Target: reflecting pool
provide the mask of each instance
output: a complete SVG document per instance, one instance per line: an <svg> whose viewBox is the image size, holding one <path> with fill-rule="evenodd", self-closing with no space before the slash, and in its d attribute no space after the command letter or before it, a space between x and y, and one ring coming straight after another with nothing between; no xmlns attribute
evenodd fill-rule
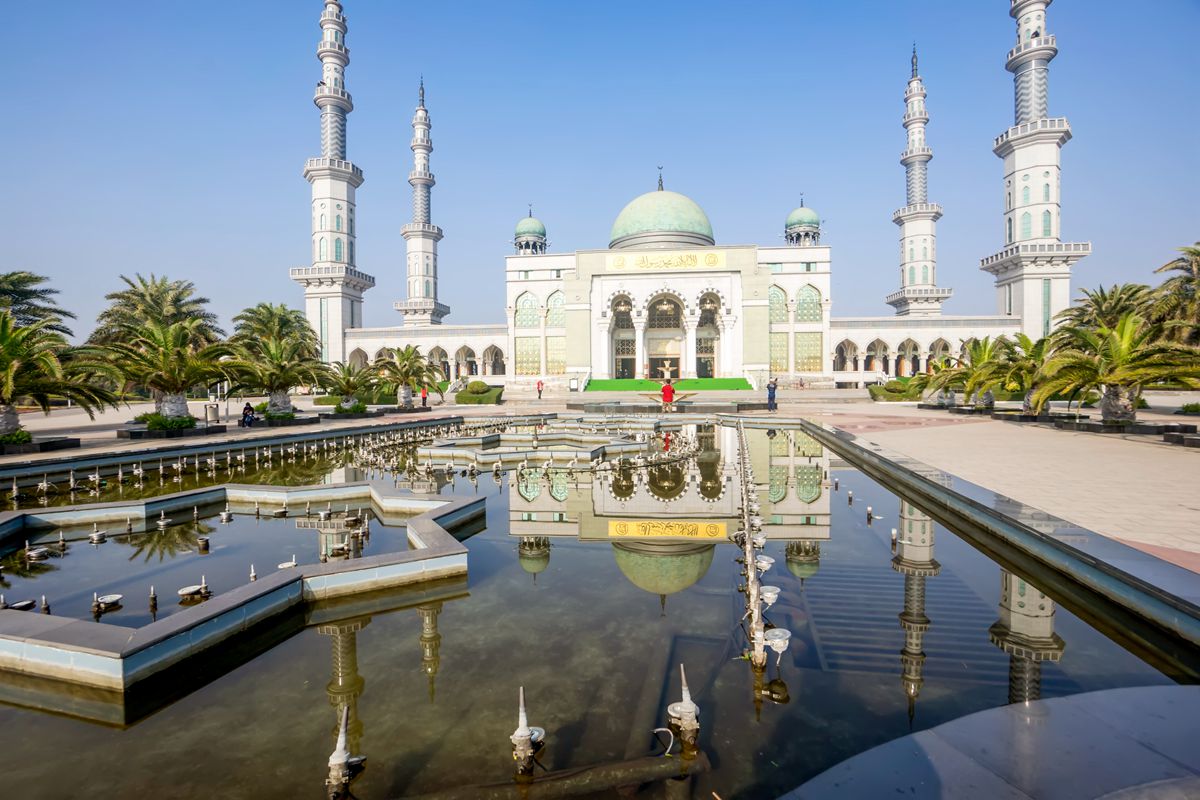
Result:
<svg viewBox="0 0 1200 800"><path fill-rule="evenodd" d="M80 690L72 695L17 676L0 676L0 730L6 731L0 769L24 797L73 797L84 775L92 796L319 796L344 713L348 752L368 759L351 788L355 797L517 797L510 738L517 723L517 688L524 686L529 723L547 731L534 780L545 783L546 796L699 798L774 797L851 755L905 734L1001 704L1113 687L1169 683L1167 678L1055 603L1054 598L982 554L919 509L855 470L799 431L747 430L771 564L762 580L781 589L766 618L792 634L788 648L760 670L747 661L741 551L727 540L742 518L734 429L716 426L685 431L701 450L695 458L637 466L632 460L602 475L532 467L516 478L446 476L417 482L426 493L488 496L486 529L467 540L470 579L311 606L277 641L213 665L192 683L146 699L117 726L103 709L119 700ZM197 554L191 538L140 551L133 541L70 554L65 561L98 559L80 585L83 599L122 563L181 570L171 586L217 559L219 542L260 537L268 568L289 554L288 539L314 549L316 534L291 520L243 520L211 534L209 555ZM701 716L698 748L688 777L676 778L685 758L647 760L664 752L667 705L680 699L680 663ZM402 475L356 472L341 462L313 480L372 480L390 488ZM25 595L39 595L58 578L52 571L20 579ZM230 556L229 581L246 567L248 548ZM128 622L106 617L106 623L137 625L147 620L140 599Z"/></svg>

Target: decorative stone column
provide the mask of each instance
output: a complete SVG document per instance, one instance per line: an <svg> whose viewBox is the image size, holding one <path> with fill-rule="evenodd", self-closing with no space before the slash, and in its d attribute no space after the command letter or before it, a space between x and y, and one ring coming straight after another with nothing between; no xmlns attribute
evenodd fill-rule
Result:
<svg viewBox="0 0 1200 800"><path fill-rule="evenodd" d="M540 307L539 320L539 353L540 359L539 376L544 378L547 374L546 343L546 323L547 307Z"/></svg>
<svg viewBox="0 0 1200 800"><path fill-rule="evenodd" d="M634 318L635 342L635 376L645 378L646 376L646 356L644 335L645 333L645 320Z"/></svg>
<svg viewBox="0 0 1200 800"><path fill-rule="evenodd" d="M697 338L697 319L685 320L684 334L685 338L685 345L680 367L680 378L696 378Z"/></svg>

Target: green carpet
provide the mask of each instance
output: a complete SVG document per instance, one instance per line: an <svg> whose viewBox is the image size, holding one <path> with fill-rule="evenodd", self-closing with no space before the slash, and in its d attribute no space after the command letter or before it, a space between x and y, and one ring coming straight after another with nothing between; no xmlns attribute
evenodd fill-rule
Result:
<svg viewBox="0 0 1200 800"><path fill-rule="evenodd" d="M686 379L675 381L673 384L678 391L709 391L752 390L751 386L745 378L708 378L706 379ZM586 391L624 391L657 392L661 390L662 382L643 379L593 379L587 384Z"/></svg>

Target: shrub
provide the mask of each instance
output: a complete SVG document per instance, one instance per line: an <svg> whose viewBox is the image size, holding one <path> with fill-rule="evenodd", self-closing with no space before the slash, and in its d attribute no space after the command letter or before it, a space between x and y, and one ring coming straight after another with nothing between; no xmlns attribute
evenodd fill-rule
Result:
<svg viewBox="0 0 1200 800"><path fill-rule="evenodd" d="M889 384L882 385L869 385L867 389L873 401L888 402L911 401L920 400L919 392L911 391L906 385L899 383L899 390L893 390L889 388L890 384L899 382L890 381Z"/></svg>
<svg viewBox="0 0 1200 800"><path fill-rule="evenodd" d="M148 422L151 417L157 416L155 412L145 412L134 417L133 420L135 423L139 423L143 424Z"/></svg>
<svg viewBox="0 0 1200 800"><path fill-rule="evenodd" d="M33 437L29 432L23 429L19 429L8 434L0 436L0 445L15 444L26 444L31 442Z"/></svg>
<svg viewBox="0 0 1200 800"><path fill-rule="evenodd" d="M333 413L338 414L359 414L367 412L367 405L359 399L347 407L339 404L335 407Z"/></svg>
<svg viewBox="0 0 1200 800"><path fill-rule="evenodd" d="M905 383L895 379L893 379L886 382L883 387L885 389L889 392L896 393L901 393L905 392L907 387Z"/></svg>
<svg viewBox="0 0 1200 800"><path fill-rule="evenodd" d="M491 389L489 385L481 381L472 381L467 386L466 391L472 394L479 395L487 394Z"/></svg>
<svg viewBox="0 0 1200 800"><path fill-rule="evenodd" d="M173 430L190 429L195 427L197 420L193 416L175 417L169 417L156 413L145 415L145 420L148 430L156 431L161 430Z"/></svg>
<svg viewBox="0 0 1200 800"><path fill-rule="evenodd" d="M336 395L325 395L314 398L313 401L314 405L340 405L341 397Z"/></svg>
<svg viewBox="0 0 1200 800"><path fill-rule="evenodd" d="M1082 406L1085 408L1095 408L1099 401L1099 396L1095 394L1089 394L1088 398L1083 401ZM1146 409L1150 407L1147 401L1143 397L1139 397L1134 407L1139 410Z"/></svg>
<svg viewBox="0 0 1200 800"><path fill-rule="evenodd" d="M289 412L276 414L267 412L265 415L265 419L270 420L288 420L295 419L295 412Z"/></svg>
<svg viewBox="0 0 1200 800"><path fill-rule="evenodd" d="M473 393L470 388L456 393L455 398L455 402L459 404L500 404L504 386L497 387L487 387L487 392L480 394Z"/></svg>
<svg viewBox="0 0 1200 800"><path fill-rule="evenodd" d="M253 406L254 410L258 413L266 413L269 405L268 400L260 403Z"/></svg>
<svg viewBox="0 0 1200 800"><path fill-rule="evenodd" d="M1185 414L1200 414L1200 403L1190 403L1182 405L1181 412Z"/></svg>

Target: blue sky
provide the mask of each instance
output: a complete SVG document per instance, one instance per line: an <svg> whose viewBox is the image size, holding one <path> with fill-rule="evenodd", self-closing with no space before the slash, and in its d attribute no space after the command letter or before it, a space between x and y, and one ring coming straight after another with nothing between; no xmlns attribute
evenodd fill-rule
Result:
<svg viewBox="0 0 1200 800"><path fill-rule="evenodd" d="M410 216L410 126L418 76L424 72L433 124L434 222L442 227L441 291L456 323L502 320L503 257L511 251L512 227L530 202L547 226L553 251L604 247L612 221L627 200L655 186L657 164L664 164L666 187L688 194L707 211L719 243L779 244L785 215L803 198L824 217L823 242L833 247L835 315L892 313L882 298L897 286L895 209L904 204L902 102L912 41L917 40L929 96L930 198L946 209L939 227L939 280L955 289L947 313L992 313L994 292L977 262L1001 246L1002 164L990 151L992 139L1012 124L1012 84L1002 65L1015 35L1005 0L786 2L422 3L345 0L352 57L346 80L357 106L349 120L348 153L367 175L358 195L358 263L378 280L365 302L366 325L397 324L391 302L404 297L402 225ZM307 263L309 248L309 187L300 175L304 158L319 154L319 123L310 95L320 72L315 55L321 0L128 0L122 3L44 1L9 5L4 148L9 157L0 208L8 245L0 270L27 269L50 276L86 335L121 273L152 272L193 279L223 320L260 299L300 306L301 290L287 279L287 268ZM1200 236L1198 116L1200 105L1200 1L1155 0L1139 10L1111 0L1057 0L1048 13L1061 50L1050 71L1050 112L1069 117L1075 136L1064 150L1063 238L1093 241L1095 253L1075 267L1074 287L1156 279L1150 272Z"/></svg>

